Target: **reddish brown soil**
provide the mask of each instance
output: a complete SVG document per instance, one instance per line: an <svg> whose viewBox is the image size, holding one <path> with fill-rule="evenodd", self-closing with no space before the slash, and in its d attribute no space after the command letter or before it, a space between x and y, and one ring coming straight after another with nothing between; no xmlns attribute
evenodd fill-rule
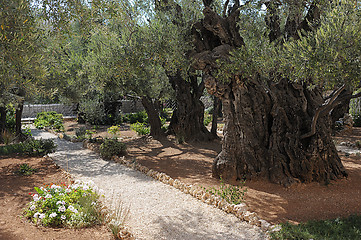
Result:
<svg viewBox="0 0 361 240"><path fill-rule="evenodd" d="M31 240L36 239L62 239L66 240L71 239L113 239L112 234L107 230L105 226L100 226L84 229L73 229L37 227L23 217L23 210L31 199L28 193L30 192L34 193L34 187L52 183L57 184L69 181L66 177L66 174L57 167L51 160L44 158L27 158L15 156L11 157L6 157L0 156L0 218L0 239L13 240L27 239ZM24 176L13 174L19 165L26 163L33 168L38 169L38 172L30 176Z"/></svg>
<svg viewBox="0 0 361 240"><path fill-rule="evenodd" d="M260 217L273 223L278 223L286 221L297 223L309 220L327 219L348 216L352 214L361 214L361 157L353 155L346 157L345 154L340 153L343 163L349 174L348 178L333 182L327 186L323 184L316 183L306 184L300 184L287 188L264 181L248 181L246 185L248 189L245 199L246 204L250 207L250 210L256 212ZM127 145L130 158L133 158L143 165L161 172L164 172L173 178L177 178L187 183L194 184L198 184L205 187L219 186L219 181L211 177L211 168L213 160L221 148L220 141L201 143L200 142L189 144L176 144L174 139L169 138L161 141L140 139L129 141ZM359 140L361 135L361 128L355 128L355 129L337 137L337 141L352 141Z"/></svg>

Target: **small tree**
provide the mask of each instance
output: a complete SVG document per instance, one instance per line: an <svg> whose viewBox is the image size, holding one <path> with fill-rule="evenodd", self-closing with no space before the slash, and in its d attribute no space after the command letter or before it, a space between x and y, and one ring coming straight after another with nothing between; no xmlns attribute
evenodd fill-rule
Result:
<svg viewBox="0 0 361 240"><path fill-rule="evenodd" d="M16 134L21 135L21 118L24 100L28 96L36 93L39 89L38 87L46 72L42 60L42 35L34 16L35 10L32 6L30 1L24 1L16 0L14 1L1 1L0 6L0 50L1 54L0 59L0 76L1 80L0 87L0 107L1 119L0 130L3 130L6 112L5 107L8 103L12 103L16 108Z"/></svg>

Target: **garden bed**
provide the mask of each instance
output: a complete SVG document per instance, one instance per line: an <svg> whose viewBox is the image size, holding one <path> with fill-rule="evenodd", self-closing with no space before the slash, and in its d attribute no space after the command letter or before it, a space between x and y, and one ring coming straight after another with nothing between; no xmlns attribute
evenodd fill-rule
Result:
<svg viewBox="0 0 361 240"><path fill-rule="evenodd" d="M49 228L37 226L29 222L23 215L24 209L32 198L29 194L35 192L34 187L38 187L53 183L60 184L63 182L70 184L71 179L67 174L56 166L53 161L48 158L38 157L21 157L15 155L7 157L0 157L0 169L1 173L0 178L1 183L0 188L1 203L0 208L0 239L14 240L23 239L100 239L114 239L107 227L102 225L89 228L78 229L60 228ZM23 164L26 164L32 168L37 170L35 173L28 176L20 175L14 172Z"/></svg>

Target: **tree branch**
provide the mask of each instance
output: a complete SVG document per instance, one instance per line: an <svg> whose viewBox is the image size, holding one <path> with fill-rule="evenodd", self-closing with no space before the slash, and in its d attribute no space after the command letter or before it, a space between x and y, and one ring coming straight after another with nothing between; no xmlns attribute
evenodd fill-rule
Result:
<svg viewBox="0 0 361 240"><path fill-rule="evenodd" d="M223 12L222 15L224 19L226 16L228 6L229 2L229 0L226 0L226 1L223 8Z"/></svg>
<svg viewBox="0 0 361 240"><path fill-rule="evenodd" d="M330 99L330 100L325 102L320 108L318 108L312 120L311 129L311 131L305 134L301 135L301 139L307 138L313 136L316 132L316 127L318 119L321 113L326 111L328 109L330 110L334 108L335 107L333 104L336 99L339 95L345 88L345 84L341 86ZM329 112L328 110L327 112Z"/></svg>

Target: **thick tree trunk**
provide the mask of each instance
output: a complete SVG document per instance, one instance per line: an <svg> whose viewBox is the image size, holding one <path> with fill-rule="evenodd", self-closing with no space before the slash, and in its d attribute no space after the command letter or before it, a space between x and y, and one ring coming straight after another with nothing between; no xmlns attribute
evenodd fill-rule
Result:
<svg viewBox="0 0 361 240"><path fill-rule="evenodd" d="M245 45L240 35L237 23L239 11L232 11L228 17L222 18L207 6L204 11L205 19L194 25L193 32L196 49L193 55L194 59L193 68L203 71L205 85L209 93L221 99L225 124L222 150L214 162L212 171L215 177L222 177L227 180L267 178L272 182L288 186L297 182L308 182L315 181L327 183L331 180L348 176L342 164L331 138L331 120L327 111L320 111L324 100L317 88L313 90L309 89L305 86L294 83L275 75L273 79L266 80L261 78L255 73L252 78L242 79L242 73L237 73L226 82L217 80L212 74L219 69L218 60L228 61L230 51ZM293 25L290 21L288 26Z"/></svg>
<svg viewBox="0 0 361 240"><path fill-rule="evenodd" d="M316 90L312 91L303 86L290 83L286 80L282 80L278 83L271 83L268 92L261 82L256 80L242 85L232 83L227 93L222 96L224 118L226 123L224 131L224 138L222 151L213 163L213 176L222 177L228 180L266 178L273 182L288 186L296 182L309 182L313 181L326 182L348 176L341 162L331 138L330 118L327 114L318 120L316 135L302 139L303 134L309 132L313 117L317 109L323 101L321 94Z"/></svg>
<svg viewBox="0 0 361 240"><path fill-rule="evenodd" d="M3 140L2 137L2 133L4 132L6 125L6 107L0 107L0 142L4 141Z"/></svg>
<svg viewBox="0 0 361 240"><path fill-rule="evenodd" d="M21 137L22 133L21 128L21 121L23 109L23 103L20 103L18 107L17 109L16 107L15 116L15 132L17 137Z"/></svg>
<svg viewBox="0 0 361 240"><path fill-rule="evenodd" d="M217 131L217 119L219 114L220 108L220 100L216 97L214 97L213 107L212 120L211 134L216 138L218 138Z"/></svg>
<svg viewBox="0 0 361 240"><path fill-rule="evenodd" d="M148 120L151 128L150 135L157 139L158 138L162 137L165 135L162 129L161 128L161 122L159 116L159 109L157 105L158 103L158 101L153 102L151 98L145 96L141 99L143 107L144 107L148 115Z"/></svg>
<svg viewBox="0 0 361 240"><path fill-rule="evenodd" d="M168 128L169 132L183 138L187 141L190 140L195 140L206 141L214 139L214 137L207 129L204 125L204 106L200 99L202 95L204 88L204 84L198 85L196 77L190 79L190 82L183 79L180 72L175 73L177 74L168 74L168 77L171 84L176 93L177 105L177 109L173 113L172 117L171 122Z"/></svg>

